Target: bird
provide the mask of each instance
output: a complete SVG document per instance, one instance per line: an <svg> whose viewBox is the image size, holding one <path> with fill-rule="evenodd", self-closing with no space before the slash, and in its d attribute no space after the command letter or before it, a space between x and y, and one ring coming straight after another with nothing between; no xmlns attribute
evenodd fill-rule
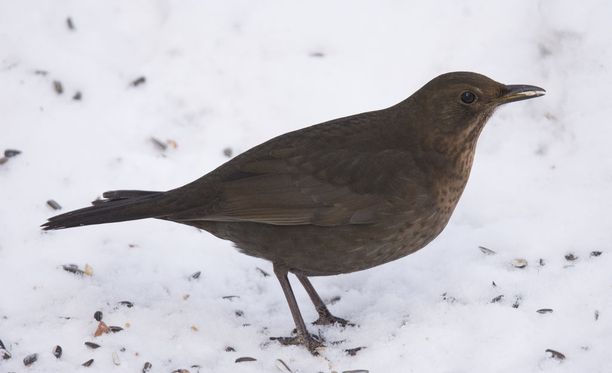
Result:
<svg viewBox="0 0 612 373"><path fill-rule="evenodd" d="M547 91L539 87L528 85L505 85L478 73L461 71L442 74L434 78L406 99L387 108L335 119L281 135L248 150L194 181L168 191L117 190L106 192L90 206L49 218L42 228L49 230L152 218L184 224L204 230L219 238L231 241L240 252L271 262L295 324L293 337L277 338L281 344L300 344L316 355L325 345L324 341L308 332L287 275L294 274L306 291L318 314L317 325L348 325L348 321L332 314L314 288L308 277L338 275L369 269L409 255L426 246L445 228L465 188L472 166L478 138L486 123L500 105L541 96Z"/></svg>

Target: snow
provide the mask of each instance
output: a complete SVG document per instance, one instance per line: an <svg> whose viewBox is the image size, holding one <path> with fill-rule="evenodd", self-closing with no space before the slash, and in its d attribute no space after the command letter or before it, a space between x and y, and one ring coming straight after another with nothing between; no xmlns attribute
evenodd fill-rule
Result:
<svg viewBox="0 0 612 373"><path fill-rule="evenodd" d="M611 372L612 306L610 213L612 206L611 106L609 96L612 79L612 3L605 1L469 1L403 2L395 0L282 2L273 0L208 2L191 0L123 1L0 1L0 148L23 151L0 166L0 336L13 358L0 361L0 372L139 372L148 360L156 373L183 368L195 372L278 372L276 359L282 359L293 372L327 372L360 369L378 372ZM460 204L444 233L424 250L390 264L354 274L312 279L323 298L342 297L329 309L359 325L346 328L309 326L332 342L318 358L301 348L279 346L268 337L287 335L294 326L278 283L255 268L271 273L271 264L237 253L230 244L186 226L150 220L43 233L38 226L55 213L45 202L55 198L65 211L82 207L108 189L169 189L191 181L227 160L222 151L229 146L235 155L277 134L340 116L386 107L400 101L437 74L458 70L477 71L508 84L532 84L547 88L546 96L499 109L481 136L472 175ZM123 331L94 338L96 310L102 310L106 324L124 327ZM294 280L298 301L306 321L317 317L305 293ZM77 276L61 269L68 262L93 268L93 276ZM178 144L161 152L149 139L153 137ZM22 358L38 352L38 360L26 369ZM517 269L510 263L518 257L528 260L527 268ZM548 348L565 354L563 361L549 357ZM60 344L65 354L58 360L50 352ZM234 363L241 355L257 358L255 362ZM345 348L367 347L351 357ZM53 81L61 82L64 94L54 92ZM102 345L98 350L87 349L86 340ZM495 250L495 255L482 254L479 245ZM134 87L130 83L144 75L146 83ZM95 361L89 369L79 366L92 357ZM132 309L118 304L125 299L134 303ZM579 258L573 262L563 257L571 252ZM75 30L67 28L66 18L71 17ZM119 356L120 366L112 362L113 351ZM541 308L552 308L553 313L539 314ZM78 90L83 100L71 99ZM198 270L201 278L188 280Z"/></svg>

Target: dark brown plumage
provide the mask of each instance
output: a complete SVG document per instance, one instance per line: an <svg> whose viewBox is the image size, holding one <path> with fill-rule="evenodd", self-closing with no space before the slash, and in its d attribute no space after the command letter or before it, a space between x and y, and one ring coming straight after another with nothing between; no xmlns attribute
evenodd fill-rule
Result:
<svg viewBox="0 0 612 373"><path fill-rule="evenodd" d="M424 247L442 231L449 219L467 182L478 137L486 122L500 104L544 95L540 87L500 84L482 75L466 72L454 72L436 77L407 99L387 109L359 114L330 121L279 136L249 150L190 184L166 192L116 191L103 193L104 199L89 207L50 218L43 228L47 230L148 218L157 218L194 226L231 241L244 253L271 261L289 304L299 334L293 341L304 344L313 352L322 343L308 334L287 278L287 272L294 273L306 289L319 313L319 324L347 321L332 316L308 281L307 276L332 275L367 269L408 255Z"/></svg>

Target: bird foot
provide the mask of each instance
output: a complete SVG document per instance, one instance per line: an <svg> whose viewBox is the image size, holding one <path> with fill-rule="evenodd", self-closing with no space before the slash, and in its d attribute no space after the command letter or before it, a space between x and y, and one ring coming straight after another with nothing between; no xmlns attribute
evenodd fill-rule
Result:
<svg viewBox="0 0 612 373"><path fill-rule="evenodd" d="M316 325L339 325L343 327L350 326L352 327L356 325L355 324L347 320L334 316L330 313L328 314L320 314L318 319L311 324Z"/></svg>
<svg viewBox="0 0 612 373"><path fill-rule="evenodd" d="M315 356L319 354L318 349L325 347L323 340L320 336L317 336L309 333L305 339L300 334L296 334L289 337L270 337L270 340L274 340L285 346L298 345L303 345Z"/></svg>

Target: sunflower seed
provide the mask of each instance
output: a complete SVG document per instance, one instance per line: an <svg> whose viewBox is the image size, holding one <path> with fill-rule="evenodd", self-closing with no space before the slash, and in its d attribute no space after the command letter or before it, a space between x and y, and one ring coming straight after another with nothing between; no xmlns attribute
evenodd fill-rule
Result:
<svg viewBox="0 0 612 373"><path fill-rule="evenodd" d="M18 155L22 153L21 151L13 149L7 149L4 151L4 155L6 158L10 158Z"/></svg>
<svg viewBox="0 0 612 373"><path fill-rule="evenodd" d="M51 353L58 359L62 356L62 351L63 353L62 347L58 345L56 345Z"/></svg>
<svg viewBox="0 0 612 373"><path fill-rule="evenodd" d="M345 349L344 352L345 352L350 356L354 356L358 353L356 352L362 351L360 350L367 348L365 347L362 346L358 347L349 349Z"/></svg>
<svg viewBox="0 0 612 373"><path fill-rule="evenodd" d="M478 247L483 254L488 255L495 255L496 253L495 251L483 246L478 246Z"/></svg>
<svg viewBox="0 0 612 373"><path fill-rule="evenodd" d="M550 353L552 358L554 358L558 360L563 360L567 357L562 353L551 349L546 349L545 352Z"/></svg>
<svg viewBox="0 0 612 373"><path fill-rule="evenodd" d="M165 151L167 148L167 144L160 140L154 137L151 137L150 139L153 144L162 151Z"/></svg>
<svg viewBox="0 0 612 373"><path fill-rule="evenodd" d="M543 309L539 309L535 312L542 314L552 313L553 311L553 309L547 308L541 308Z"/></svg>
<svg viewBox="0 0 612 373"><path fill-rule="evenodd" d="M495 297L491 300L490 304L491 303L495 303L499 302L503 299L504 295L499 295Z"/></svg>
<svg viewBox="0 0 612 373"><path fill-rule="evenodd" d="M38 358L38 354L36 353L26 356L23 360L23 362L25 366L29 366L35 362L36 362Z"/></svg>
<svg viewBox="0 0 612 373"><path fill-rule="evenodd" d="M111 332L116 333L121 331L124 330L122 327L116 326L110 326L108 327Z"/></svg>
<svg viewBox="0 0 612 373"><path fill-rule="evenodd" d="M226 346L225 349L226 352L234 352L236 351L234 347L230 346Z"/></svg>
<svg viewBox="0 0 612 373"><path fill-rule="evenodd" d="M0 347L0 356L3 360L7 360L11 358L12 356L9 351L4 348L5 347Z"/></svg>
<svg viewBox="0 0 612 373"><path fill-rule="evenodd" d="M257 359L250 357L240 357L235 360L235 363L247 362L256 361Z"/></svg>
<svg viewBox="0 0 612 373"><path fill-rule="evenodd" d="M75 93L72 98L73 100L78 101L82 100L82 93L79 91L75 92Z"/></svg>
<svg viewBox="0 0 612 373"><path fill-rule="evenodd" d="M223 296L222 299L231 300L233 300L235 298L240 298L240 296L234 295L229 295L227 296Z"/></svg>
<svg viewBox="0 0 612 373"><path fill-rule="evenodd" d="M223 155L229 158L232 157L233 153L233 152L232 148L228 147L227 147L223 149Z"/></svg>
<svg viewBox="0 0 612 373"><path fill-rule="evenodd" d="M46 202L48 206L55 210L60 210L62 209L61 205L54 200L52 199L51 199Z"/></svg>
<svg viewBox="0 0 612 373"><path fill-rule="evenodd" d="M599 318L599 312L600 311L596 310L594 312L594 318L596 322Z"/></svg>
<svg viewBox="0 0 612 373"><path fill-rule="evenodd" d="M135 305L132 302L128 301L121 301L117 303L120 305L121 305L125 306L129 308L131 308Z"/></svg>
<svg viewBox="0 0 612 373"><path fill-rule="evenodd" d="M55 92L59 95L61 95L64 91L64 89L62 83L59 81L53 81L53 88Z"/></svg>
<svg viewBox="0 0 612 373"><path fill-rule="evenodd" d="M152 364L149 362L145 362L143 367L142 369L142 373L146 373L150 371L152 367Z"/></svg>
<svg viewBox="0 0 612 373"><path fill-rule="evenodd" d="M75 30L75 27L73 22L71 18L72 17L68 17L66 20L66 24L69 30Z"/></svg>
<svg viewBox="0 0 612 373"><path fill-rule="evenodd" d="M84 344L88 347L92 349L96 349L100 347L100 345L92 342L84 342Z"/></svg>
<svg viewBox="0 0 612 373"><path fill-rule="evenodd" d="M95 359L91 359L87 361L82 364L81 365L85 367L89 367L93 364L94 360Z"/></svg>
<svg viewBox="0 0 612 373"><path fill-rule="evenodd" d="M517 258L512 260L512 265L517 268L525 268L528 264L527 260L526 260L522 258Z"/></svg>
<svg viewBox="0 0 612 373"><path fill-rule="evenodd" d="M121 362L118 355L114 350L112 353L112 360L115 365L118 366L122 363Z"/></svg>
<svg viewBox="0 0 612 373"><path fill-rule="evenodd" d="M591 257L597 257L601 255L602 253L602 251L592 251L590 254Z"/></svg>
<svg viewBox="0 0 612 373"><path fill-rule="evenodd" d="M578 259L579 258L572 253L569 253L564 256L567 261L574 261Z"/></svg>
<svg viewBox="0 0 612 373"><path fill-rule="evenodd" d="M146 81L146 77L142 76L129 83L133 86L136 87L145 83Z"/></svg>
<svg viewBox="0 0 612 373"><path fill-rule="evenodd" d="M199 279L201 275L201 271L198 271L194 273L190 276L190 279Z"/></svg>
<svg viewBox="0 0 612 373"><path fill-rule="evenodd" d="M8 162L9 159L5 157L0 157L0 165L5 164L7 162Z"/></svg>
<svg viewBox="0 0 612 373"><path fill-rule="evenodd" d="M288 373L292 373L292 371L284 361L280 359L276 359L275 361L275 365L281 372Z"/></svg>
<svg viewBox="0 0 612 373"><path fill-rule="evenodd" d="M85 273L83 270L79 269L77 265L75 264L66 264L62 266L63 269L68 272L79 275L83 275Z"/></svg>
<svg viewBox="0 0 612 373"><path fill-rule="evenodd" d="M101 322L103 318L103 314L102 311L96 311L94 314L94 319L99 322L100 320Z"/></svg>

